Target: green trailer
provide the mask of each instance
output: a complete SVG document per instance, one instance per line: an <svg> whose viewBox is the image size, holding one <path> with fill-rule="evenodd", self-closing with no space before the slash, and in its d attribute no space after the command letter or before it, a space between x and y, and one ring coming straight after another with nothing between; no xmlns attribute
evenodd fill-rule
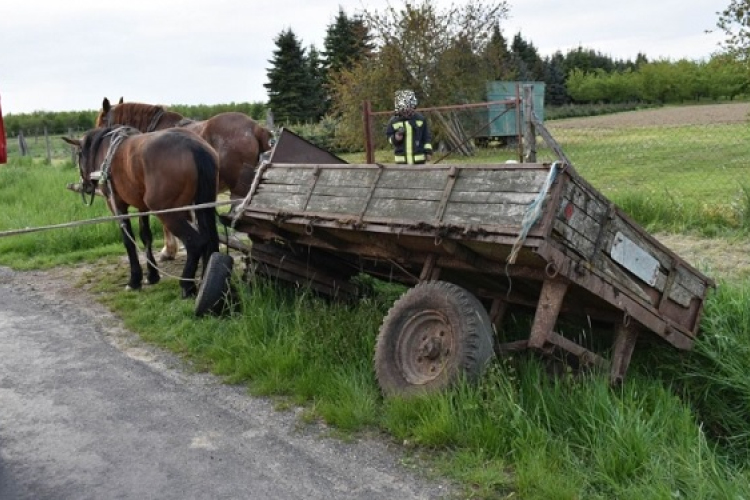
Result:
<svg viewBox="0 0 750 500"><path fill-rule="evenodd" d="M517 137L523 133L523 123L524 119L522 101L524 86L533 85L533 106L539 122L544 122L544 105L545 83L532 81L489 81L487 85L487 102L506 101L506 103L491 104L487 109L487 127L475 137L476 146L486 146L491 141L497 141L504 144L515 143Z"/></svg>

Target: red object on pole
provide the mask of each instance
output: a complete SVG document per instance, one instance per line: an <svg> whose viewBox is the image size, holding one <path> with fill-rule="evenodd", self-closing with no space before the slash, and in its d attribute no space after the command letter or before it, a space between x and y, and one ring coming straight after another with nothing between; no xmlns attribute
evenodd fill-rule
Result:
<svg viewBox="0 0 750 500"><path fill-rule="evenodd" d="M7 141L3 121L1 104L0 107L0 164L3 164L7 162Z"/></svg>

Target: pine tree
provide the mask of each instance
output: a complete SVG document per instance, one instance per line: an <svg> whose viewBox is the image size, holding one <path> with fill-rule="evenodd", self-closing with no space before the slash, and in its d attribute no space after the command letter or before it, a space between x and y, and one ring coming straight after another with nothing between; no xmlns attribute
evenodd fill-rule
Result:
<svg viewBox="0 0 750 500"><path fill-rule="evenodd" d="M263 85L267 90L269 98L268 105L274 114L275 120L281 124L303 122L311 116L307 99L310 88L309 67L306 60L305 53L298 38L290 28L279 34L274 41L277 47L273 53L273 57L269 62L272 66L267 70L268 82Z"/></svg>
<svg viewBox="0 0 750 500"><path fill-rule="evenodd" d="M338 14L333 23L328 26L324 43L323 57L327 71L333 73L337 73L344 69L348 69L368 55L372 50L372 43L369 31L361 17L348 17L340 6Z"/></svg>
<svg viewBox="0 0 750 500"><path fill-rule="evenodd" d="M544 67L543 62L536 48L532 43L525 40L519 31L514 37L511 46L511 51L515 59L517 70L517 78L522 81L542 81L544 78Z"/></svg>
<svg viewBox="0 0 750 500"><path fill-rule="evenodd" d="M506 41L500 29L499 24L496 24L493 28L490 39L485 50L484 56L490 69L493 79L498 80L509 80L513 79L515 74Z"/></svg>
<svg viewBox="0 0 750 500"><path fill-rule="evenodd" d="M327 93L325 89L325 69L319 53L314 45L310 45L307 52L306 63L308 90L305 101L306 120L317 122L324 116L328 108L328 100Z"/></svg>
<svg viewBox="0 0 750 500"><path fill-rule="evenodd" d="M569 103L569 97L565 86L566 76L564 70L564 56L558 50L552 57L546 58L544 62L545 101L545 105L558 106Z"/></svg>

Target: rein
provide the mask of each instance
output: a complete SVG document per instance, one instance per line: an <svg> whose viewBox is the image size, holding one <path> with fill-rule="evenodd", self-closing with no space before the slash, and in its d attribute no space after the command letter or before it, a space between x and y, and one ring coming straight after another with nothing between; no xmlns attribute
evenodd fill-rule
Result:
<svg viewBox="0 0 750 500"><path fill-rule="evenodd" d="M107 152L99 170L100 171L99 182L103 183L102 188L103 194L108 197L116 216L120 215L117 211L114 203L113 194L110 181L110 171L113 158L123 141L128 137L138 133L137 129L125 126L121 126L106 134L112 136L108 148ZM91 199L88 205L92 204L94 193L92 190ZM90 179L93 174L89 174Z"/></svg>

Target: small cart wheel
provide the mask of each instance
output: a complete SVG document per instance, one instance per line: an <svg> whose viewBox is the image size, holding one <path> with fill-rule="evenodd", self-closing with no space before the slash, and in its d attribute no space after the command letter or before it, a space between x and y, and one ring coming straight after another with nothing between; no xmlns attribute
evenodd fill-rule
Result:
<svg viewBox="0 0 750 500"><path fill-rule="evenodd" d="M385 395L409 395L420 392L429 392L444 389L464 374L471 382L479 377L494 354L492 338L493 332L491 322L485 309L476 297L463 288L447 282L432 281L422 283L404 293L394 304L380 328L375 355L375 370L380 387Z"/></svg>
<svg viewBox="0 0 750 500"><path fill-rule="evenodd" d="M205 270L196 299L195 308L195 312L196 316L202 316L206 313L220 315L231 306L231 285L230 280L233 267L233 258L229 255L218 252L214 252L211 256Z"/></svg>

